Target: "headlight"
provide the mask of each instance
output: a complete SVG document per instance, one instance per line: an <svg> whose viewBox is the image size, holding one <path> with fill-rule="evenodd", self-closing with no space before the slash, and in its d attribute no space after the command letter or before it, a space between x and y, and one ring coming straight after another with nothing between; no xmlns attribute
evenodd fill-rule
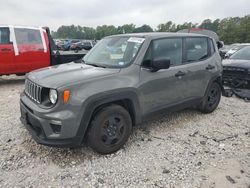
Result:
<svg viewBox="0 0 250 188"><path fill-rule="evenodd" d="M57 96L57 91L54 89L50 89L49 94L49 98L51 103L54 104L57 102L58 94Z"/></svg>

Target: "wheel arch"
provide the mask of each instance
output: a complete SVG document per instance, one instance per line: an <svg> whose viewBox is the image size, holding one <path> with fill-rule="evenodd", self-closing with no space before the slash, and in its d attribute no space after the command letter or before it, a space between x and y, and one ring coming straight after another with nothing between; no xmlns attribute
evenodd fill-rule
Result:
<svg viewBox="0 0 250 188"><path fill-rule="evenodd" d="M117 104L125 108L129 113L130 114L133 125L139 124L142 120L141 115L141 111L138 96L136 92L134 91L125 91L121 92L114 92L98 94L90 97L90 98L86 100L83 106L82 111L83 112L79 128L77 132L77 137L82 137L82 142L84 138L90 125L90 123L94 115L95 114L101 109L106 106L113 104Z"/></svg>
<svg viewBox="0 0 250 188"><path fill-rule="evenodd" d="M221 75L216 75L212 77L209 81L206 89L204 95L205 96L208 91L208 90L212 84L213 83L215 82L219 84L222 90L223 93L224 89L222 82L222 75L220 74Z"/></svg>

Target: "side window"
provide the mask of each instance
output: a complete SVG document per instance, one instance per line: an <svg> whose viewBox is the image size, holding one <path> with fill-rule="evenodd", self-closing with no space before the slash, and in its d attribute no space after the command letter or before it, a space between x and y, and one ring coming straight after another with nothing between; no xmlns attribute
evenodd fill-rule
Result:
<svg viewBox="0 0 250 188"><path fill-rule="evenodd" d="M212 56L215 52L215 49L214 44L212 39L209 39L209 42L211 53Z"/></svg>
<svg viewBox="0 0 250 188"><path fill-rule="evenodd" d="M165 39L158 39L154 41L153 42L152 52L153 56L153 60L165 59L169 59L172 66L173 65L181 65L182 63L182 39L180 38L167 38Z"/></svg>
<svg viewBox="0 0 250 188"><path fill-rule="evenodd" d="M40 30L33 29L19 28L14 28L15 32L17 44L37 44L42 45L42 40L40 32Z"/></svg>
<svg viewBox="0 0 250 188"><path fill-rule="evenodd" d="M8 28L0 28L0 44L9 44L10 42L10 33Z"/></svg>
<svg viewBox="0 0 250 188"><path fill-rule="evenodd" d="M192 37L190 38L186 38L185 49L185 62L192 62L199 61L205 59L209 56L208 51L208 41L206 37Z"/></svg>

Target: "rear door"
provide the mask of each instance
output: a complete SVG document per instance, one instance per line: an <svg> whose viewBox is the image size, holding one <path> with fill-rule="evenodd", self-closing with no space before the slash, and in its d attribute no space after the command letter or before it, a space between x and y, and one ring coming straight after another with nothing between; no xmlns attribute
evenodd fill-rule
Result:
<svg viewBox="0 0 250 188"><path fill-rule="evenodd" d="M8 27L1 27L0 30L0 75L7 74L15 73L15 65L13 61L14 57L14 50L12 42L10 40L10 32Z"/></svg>
<svg viewBox="0 0 250 188"><path fill-rule="evenodd" d="M48 39L46 34L45 31L41 31L40 29L32 28L19 28L14 28L15 33L17 46L19 54L19 55L15 56L15 62L17 67L17 71L20 73L26 73L31 71L34 70L45 67L50 66L50 56L49 52Z"/></svg>
<svg viewBox="0 0 250 188"><path fill-rule="evenodd" d="M204 96L208 83L212 76L211 77L211 72L216 69L214 60L213 59L214 50L212 52L211 47L209 43L210 39L207 37L188 37L184 39L184 52L183 65L185 66L186 72L185 78L188 82L187 89L186 91L190 97L195 97L199 98Z"/></svg>

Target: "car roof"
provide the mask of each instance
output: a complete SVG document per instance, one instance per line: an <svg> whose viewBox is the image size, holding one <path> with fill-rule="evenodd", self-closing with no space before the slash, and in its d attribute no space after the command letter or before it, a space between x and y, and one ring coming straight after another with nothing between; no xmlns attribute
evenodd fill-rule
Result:
<svg viewBox="0 0 250 188"><path fill-rule="evenodd" d="M166 32L149 32L147 33L136 33L122 34L114 35L106 37L105 38L121 36L119 37L141 37L149 39L168 38L166 37L191 37L189 36L198 37L200 36L205 37L209 37L204 35L199 34L189 33L182 33Z"/></svg>
<svg viewBox="0 0 250 188"><path fill-rule="evenodd" d="M20 28L27 29L31 29L38 30L42 28L45 32L45 28L41 27L33 26L28 26L14 25L0 24L0 28L1 28L5 27L4 28L9 27Z"/></svg>

